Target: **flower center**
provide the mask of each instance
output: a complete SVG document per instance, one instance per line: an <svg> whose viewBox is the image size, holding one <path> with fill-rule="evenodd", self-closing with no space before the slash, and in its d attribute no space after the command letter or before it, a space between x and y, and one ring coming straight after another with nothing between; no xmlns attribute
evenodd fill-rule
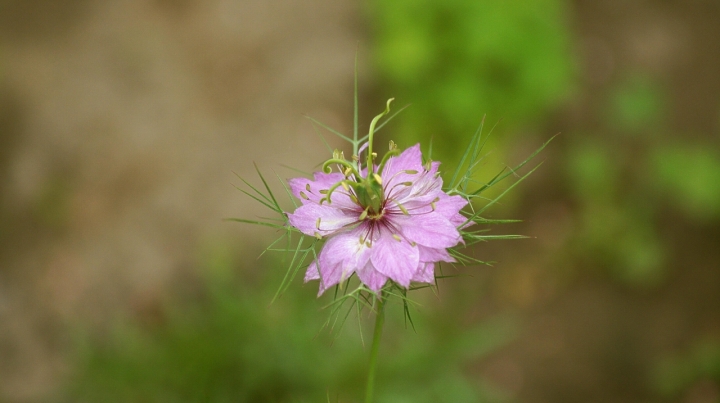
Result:
<svg viewBox="0 0 720 403"><path fill-rule="evenodd" d="M367 211L367 216L372 219L378 219L383 216L382 209L384 202L384 192L382 184L382 180L380 176L376 174L370 174L359 183L355 190L357 195L358 202L363 209Z"/></svg>
<svg viewBox="0 0 720 403"><path fill-rule="evenodd" d="M375 221L381 220L384 215L384 210L382 210L378 213L372 214L369 213L367 217L367 219Z"/></svg>

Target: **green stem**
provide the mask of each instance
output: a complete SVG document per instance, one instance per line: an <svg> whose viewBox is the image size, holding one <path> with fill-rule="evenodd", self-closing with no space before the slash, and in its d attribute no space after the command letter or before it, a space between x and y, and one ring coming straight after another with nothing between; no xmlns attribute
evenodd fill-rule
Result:
<svg viewBox="0 0 720 403"><path fill-rule="evenodd" d="M375 117L371 122L368 135L368 140L367 163L367 178L372 173L374 173L373 155L373 136L375 131L375 127L378 121L384 116L389 113L390 109L390 105L394 98L390 98L387 102L385 111Z"/></svg>
<svg viewBox="0 0 720 403"><path fill-rule="evenodd" d="M365 403L372 403L373 399L374 383L376 362L378 354L381 335L384 322L384 303L382 293L381 293L378 299L377 312L373 337L371 349L367 383Z"/></svg>

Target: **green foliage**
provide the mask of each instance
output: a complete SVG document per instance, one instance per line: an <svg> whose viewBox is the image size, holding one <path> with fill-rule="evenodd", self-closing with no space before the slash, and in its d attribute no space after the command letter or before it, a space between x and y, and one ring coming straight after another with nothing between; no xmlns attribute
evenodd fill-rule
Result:
<svg viewBox="0 0 720 403"><path fill-rule="evenodd" d="M611 96L609 110L609 121L617 128L632 133L654 131L661 125L662 121L661 117L665 109L665 100L663 88L658 82L643 74L637 73L626 77L614 90Z"/></svg>
<svg viewBox="0 0 720 403"><path fill-rule="evenodd" d="M695 384L702 382L714 382L716 386L720 384L720 343L716 340L707 340L701 342L697 342L685 351L666 357L657 364L651 382L653 389L660 395L667 398L677 399Z"/></svg>
<svg viewBox="0 0 720 403"><path fill-rule="evenodd" d="M565 170L570 191L577 203L577 220L576 233L571 244L572 252L586 261L590 259L607 269L616 278L624 283L638 285L654 285L664 278L671 251L663 242L657 230L660 210L669 206L698 221L710 221L720 218L720 155L712 146L668 140L673 134L666 129L664 88L661 82L636 72L622 79L610 94L604 111L609 111L606 131L602 134L586 133L576 134L576 138L567 149Z"/></svg>
<svg viewBox="0 0 720 403"><path fill-rule="evenodd" d="M373 55L384 93L402 95L402 101L413 103L412 109L397 127L395 139L404 142L414 142L434 135L441 159L447 163L458 157L462 150L456 146L468 128L476 125L481 116L487 114L493 122L503 117L510 128L537 120L559 102L570 91L574 67L569 51L569 35L565 21L565 3L557 0L535 0L509 3L486 0L414 1L385 1L371 0L368 8L374 40Z"/></svg>
<svg viewBox="0 0 720 403"><path fill-rule="evenodd" d="M634 181L640 179L626 174L625 155L602 143L590 141L574 143L568 150L566 171L569 177L570 191L575 194L578 202L577 226L572 248L581 260L585 260L589 257L609 270L613 276L625 283L635 285L654 285L664 276L666 256L660 240L655 232L654 214L655 206L648 202L642 186L628 186L624 181Z"/></svg>
<svg viewBox="0 0 720 403"><path fill-rule="evenodd" d="M227 284L223 287L208 288L207 299L167 308L165 322L154 328L143 328L133 323L126 323L111 336L109 342L95 342L87 347L86 359L70 395L73 401L136 402L291 402L322 401L329 386L352 391L347 378L348 374L361 375L352 367L362 362L362 358L351 350L344 350L339 359L335 354L340 347L328 350L327 343L312 342L321 324L316 311L291 296L271 307L267 307L268 295L245 288L234 289Z"/></svg>
<svg viewBox="0 0 720 403"><path fill-rule="evenodd" d="M720 153L715 148L698 144L676 144L660 146L652 150L649 167L652 171L652 178L656 189L676 207L691 217L700 221L720 218Z"/></svg>

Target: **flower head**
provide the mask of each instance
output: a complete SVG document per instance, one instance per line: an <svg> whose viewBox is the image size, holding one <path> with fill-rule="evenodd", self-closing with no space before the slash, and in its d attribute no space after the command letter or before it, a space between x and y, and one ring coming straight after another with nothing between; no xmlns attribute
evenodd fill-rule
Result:
<svg viewBox="0 0 720 403"><path fill-rule="evenodd" d="M367 163L362 170L357 158L352 162L347 161L338 153L323 166L323 172L315 172L313 179L295 178L289 181L291 191L303 204L288 215L289 223L303 233L326 241L317 259L310 264L305 275L305 281L320 280L319 294L356 274L361 282L371 290L380 291L389 279L407 289L411 282L433 283L435 262L455 262L447 250L463 241L458 229L467 219L459 211L468 203L462 196L449 196L442 189L443 182L438 172L439 162L423 163L419 144L400 153L391 141L390 151L377 166L374 161L375 155L369 146ZM336 164L341 172L333 174L328 168Z"/></svg>

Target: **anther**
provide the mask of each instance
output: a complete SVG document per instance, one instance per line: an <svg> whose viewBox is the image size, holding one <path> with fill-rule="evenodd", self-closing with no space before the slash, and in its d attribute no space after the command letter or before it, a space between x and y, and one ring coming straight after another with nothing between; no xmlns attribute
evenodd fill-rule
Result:
<svg viewBox="0 0 720 403"><path fill-rule="evenodd" d="M324 194L328 194L329 190L327 189L323 189L319 191L319 193Z"/></svg>
<svg viewBox="0 0 720 403"><path fill-rule="evenodd" d="M309 183L305 185L307 186L305 187L308 192L311 192L311 188Z"/></svg>
<svg viewBox="0 0 720 403"><path fill-rule="evenodd" d="M322 239L322 235L318 232L315 232L314 236L319 240Z"/></svg>
<svg viewBox="0 0 720 403"><path fill-rule="evenodd" d="M407 174L413 175L418 173L418 171L416 170L405 170L404 172Z"/></svg>
<svg viewBox="0 0 720 403"><path fill-rule="evenodd" d="M369 207L363 211L359 217L359 220L363 220L367 217L368 213Z"/></svg>
<svg viewBox="0 0 720 403"><path fill-rule="evenodd" d="M400 242L401 241L402 241L401 237L399 235L395 234L394 234L391 236L395 239Z"/></svg>
<svg viewBox="0 0 720 403"><path fill-rule="evenodd" d="M309 200L309 197L302 191L300 191L300 195L303 199L308 200Z"/></svg>
<svg viewBox="0 0 720 403"><path fill-rule="evenodd" d="M382 179L379 174L373 173L373 176L375 180L376 180L378 184L382 185Z"/></svg>
<svg viewBox="0 0 720 403"><path fill-rule="evenodd" d="M403 213L404 215L409 216L409 213L407 209L401 204L396 202L397 205Z"/></svg>
<svg viewBox="0 0 720 403"><path fill-rule="evenodd" d="M396 149L397 147L397 145L393 142L395 141L390 140L389 143L389 150L391 151Z"/></svg>
<svg viewBox="0 0 720 403"><path fill-rule="evenodd" d="M316 221L316 227L319 231L320 230L321 218L322 217L318 217Z"/></svg>

